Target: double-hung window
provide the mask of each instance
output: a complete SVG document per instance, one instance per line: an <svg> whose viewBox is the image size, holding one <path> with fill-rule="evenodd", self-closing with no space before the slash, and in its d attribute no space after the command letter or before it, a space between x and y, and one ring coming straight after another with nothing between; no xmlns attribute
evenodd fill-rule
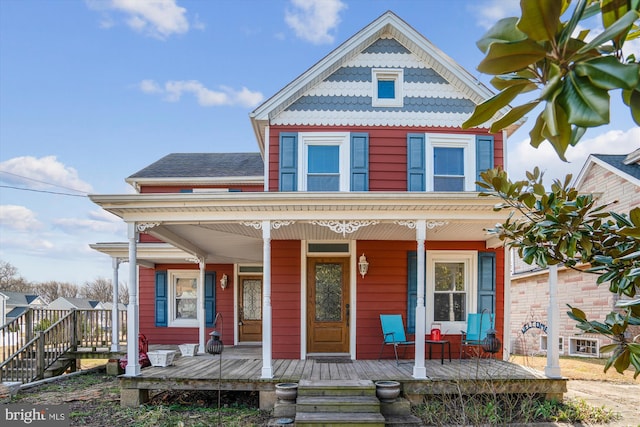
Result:
<svg viewBox="0 0 640 427"><path fill-rule="evenodd" d="M433 171L427 177L427 191L474 191L476 174L475 149L475 137L471 135L426 134L426 161L427 171Z"/></svg>
<svg viewBox="0 0 640 427"><path fill-rule="evenodd" d="M343 132L330 132L326 133L299 133L302 150L299 150L299 164L304 167L298 177L298 188L302 191L349 191L349 168L350 162L349 133Z"/></svg>
<svg viewBox="0 0 640 427"><path fill-rule="evenodd" d="M169 322L171 326L198 326L198 315L197 311L198 303L198 279L199 273L196 269L195 271L184 270L169 271Z"/></svg>
<svg viewBox="0 0 640 427"><path fill-rule="evenodd" d="M471 251L456 252L444 251L427 251L427 306L432 308L429 312L431 317L430 321L442 323L445 330L463 330L469 312L475 312L476 303L477 279L477 252Z"/></svg>

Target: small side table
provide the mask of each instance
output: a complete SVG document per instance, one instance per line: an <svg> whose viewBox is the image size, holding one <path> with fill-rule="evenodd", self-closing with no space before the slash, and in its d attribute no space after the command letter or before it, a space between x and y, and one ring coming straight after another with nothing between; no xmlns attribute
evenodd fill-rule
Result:
<svg viewBox="0 0 640 427"><path fill-rule="evenodd" d="M425 344L427 344L429 348L429 359L433 358L432 357L432 345L440 345L441 347L441 364L445 363L444 362L444 359L445 345L447 345L447 347L449 362L451 362L451 357L450 342L447 340L437 340L439 341L431 340L427 340L429 339L425 340Z"/></svg>

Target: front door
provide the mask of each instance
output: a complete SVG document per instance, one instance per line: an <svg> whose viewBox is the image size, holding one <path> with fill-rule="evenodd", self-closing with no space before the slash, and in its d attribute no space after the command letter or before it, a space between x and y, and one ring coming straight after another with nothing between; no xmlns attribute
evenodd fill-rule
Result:
<svg viewBox="0 0 640 427"><path fill-rule="evenodd" d="M258 342L262 340L262 277L249 277L241 276L239 291L239 342Z"/></svg>
<svg viewBox="0 0 640 427"><path fill-rule="evenodd" d="M349 258L308 258L307 293L308 297L307 304L308 322L307 347L307 353L349 353L349 318L350 314L349 301Z"/></svg>

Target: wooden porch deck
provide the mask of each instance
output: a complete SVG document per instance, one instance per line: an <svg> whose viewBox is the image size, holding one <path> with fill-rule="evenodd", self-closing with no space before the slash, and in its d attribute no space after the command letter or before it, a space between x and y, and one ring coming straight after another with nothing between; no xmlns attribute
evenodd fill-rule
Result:
<svg viewBox="0 0 640 427"><path fill-rule="evenodd" d="M414 403L421 401L424 395L439 394L516 393L541 394L549 398L561 398L566 389L566 379L548 379L541 372L500 360L490 359L470 359L446 361L442 365L439 359L425 360L428 379L416 379L412 377L413 360L405 360L397 367L395 360L357 360L346 362L336 362L320 359L297 360L273 359L273 379L261 378L262 361L260 348L239 346L225 349L221 355L200 354L193 357L181 357L179 351L172 366L164 367L149 367L141 369L141 375L134 377L120 376L122 404L126 406L136 406L147 401L149 390L234 390L257 391L261 393L261 407L268 408L274 401L275 384L283 382L298 382L302 380L392 380L401 382L403 395Z"/></svg>

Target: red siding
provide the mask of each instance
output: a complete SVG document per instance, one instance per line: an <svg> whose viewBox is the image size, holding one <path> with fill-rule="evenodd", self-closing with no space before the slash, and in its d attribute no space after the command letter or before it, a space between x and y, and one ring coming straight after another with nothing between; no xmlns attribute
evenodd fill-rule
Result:
<svg viewBox="0 0 640 427"><path fill-rule="evenodd" d="M291 241L273 240L271 244L272 255L271 266L272 272L271 276L272 296L272 321L273 357L284 359L299 359L301 350L300 345L301 334L300 327L300 304L301 294L300 289L301 279L300 275L301 267L300 263L301 241Z"/></svg>
<svg viewBox="0 0 640 427"><path fill-rule="evenodd" d="M198 328L155 327L155 270L142 267L139 267L139 304L140 330L148 339L150 344L172 344L199 343ZM213 264L205 266L207 272L215 271L218 282L216 284L216 311L222 314L222 320L215 329L221 332L223 342L227 345L233 345L234 323L234 313L233 300L235 285L233 281L233 265L226 265ZM176 265L170 264L156 265L157 271L168 270L197 270L193 264ZM219 279L223 274L227 274L229 281L228 287L223 291L219 285ZM207 328L206 333L206 340L210 339L208 333L214 328Z"/></svg>
<svg viewBox="0 0 640 427"><path fill-rule="evenodd" d="M269 154L268 164L269 168L269 191L278 191L279 149L279 136L281 132L325 132L336 131L365 132L369 134L369 191L407 191L407 171L406 167L407 155L407 133L421 133L478 134L478 129L467 130L431 127L422 128L392 127L333 127L299 126L292 127L280 126L272 126L270 129ZM502 132L494 135L494 166L504 166Z"/></svg>

